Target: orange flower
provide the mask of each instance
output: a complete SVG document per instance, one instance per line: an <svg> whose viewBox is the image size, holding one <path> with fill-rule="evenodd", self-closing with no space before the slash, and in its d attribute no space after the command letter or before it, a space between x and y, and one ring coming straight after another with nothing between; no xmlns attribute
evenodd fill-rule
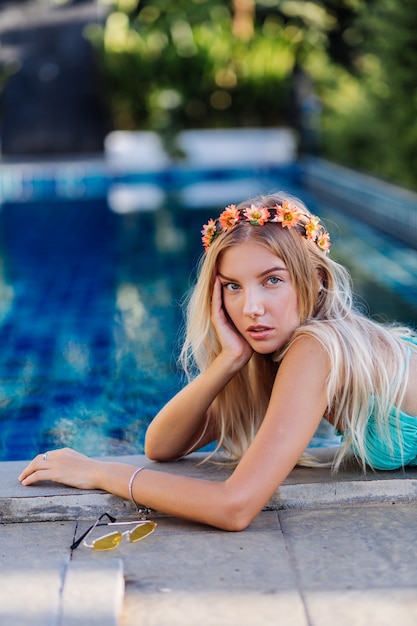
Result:
<svg viewBox="0 0 417 626"><path fill-rule="evenodd" d="M284 201L281 206L277 205L276 204L275 208L277 212L274 221L281 222L283 228L286 227L290 229L291 228L296 226L300 220L301 214L299 210L296 205L288 201Z"/></svg>
<svg viewBox="0 0 417 626"><path fill-rule="evenodd" d="M281 205L276 204L271 213L266 207L258 207L253 204L245 209L237 209L234 204L227 206L217 219L211 219L203 226L202 235L202 241L206 252L216 237L222 232L226 233L235 227L239 222L244 221L252 225L256 225L261 226L268 222L280 223L281 227L291 229L299 224L303 224L304 232L301 229L298 233L306 239L314 242L323 252L327 253L331 246L330 237L325 228L321 225L318 217L304 213L293 203L289 201L283 201Z"/></svg>
<svg viewBox="0 0 417 626"><path fill-rule="evenodd" d="M247 220L253 225L262 225L270 219L270 213L267 208L263 207L257 207L252 204L250 208L246 208L244 211L244 215Z"/></svg>
<svg viewBox="0 0 417 626"><path fill-rule="evenodd" d="M202 239L203 244L205 249L207 250L211 243L216 233L216 223L213 219L209 219L209 222L203 226L203 230L201 232L203 236Z"/></svg>
<svg viewBox="0 0 417 626"><path fill-rule="evenodd" d="M233 204L226 207L219 217L219 222L223 230L227 231L234 227L239 221L239 212L235 205Z"/></svg>
<svg viewBox="0 0 417 626"><path fill-rule="evenodd" d="M307 222L305 226L305 230L307 239L310 239L314 241L317 239L320 231L319 220L319 218L315 216L311 216Z"/></svg>
<svg viewBox="0 0 417 626"><path fill-rule="evenodd" d="M327 252L330 248L331 244L330 240L330 236L328 232L324 232L319 235L317 242L316 242L318 246L322 251Z"/></svg>

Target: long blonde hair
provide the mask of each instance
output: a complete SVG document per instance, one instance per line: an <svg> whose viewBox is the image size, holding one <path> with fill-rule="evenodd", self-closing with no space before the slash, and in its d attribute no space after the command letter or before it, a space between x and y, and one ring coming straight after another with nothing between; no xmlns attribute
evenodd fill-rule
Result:
<svg viewBox="0 0 417 626"><path fill-rule="evenodd" d="M405 392L408 376L406 349L402 337L412 334L409 329L383 326L367 318L354 308L350 276L347 270L328 256L313 242L300 235L296 228L284 229L268 222L262 226L240 223L232 229L218 236L200 261L197 282L188 300L186 334L180 358L183 367L189 378L208 367L220 352L221 346L212 322L210 302L219 259L224 250L245 241L254 241L266 247L285 263L297 293L300 318L300 325L288 342L277 354L266 356L254 353L248 363L225 387L215 400L210 410L216 421L218 436L216 451L221 448L234 461L239 460L251 443L265 415L279 364L294 341L301 335L308 335L315 338L327 352L331 365L327 385L328 411L332 413L334 423L344 428L348 433L345 446L341 450L335 462L336 469L352 446L364 467L368 461L364 443L366 427L371 411L376 418L382 440L391 443L387 425L388 415L393 406L399 407ZM282 193L250 199L237 208L253 205L270 208L287 200L293 201L302 212L310 215L302 201Z"/></svg>

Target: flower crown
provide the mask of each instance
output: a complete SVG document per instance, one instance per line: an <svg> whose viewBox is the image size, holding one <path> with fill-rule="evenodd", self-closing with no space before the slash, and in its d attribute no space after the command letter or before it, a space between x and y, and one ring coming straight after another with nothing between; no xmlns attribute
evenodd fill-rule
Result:
<svg viewBox="0 0 417 626"><path fill-rule="evenodd" d="M211 219L203 226L202 235L202 240L206 253L212 243L219 234L230 231L240 222L246 222L252 225L262 226L266 223L280 223L282 227L290 229L298 225L303 227L305 238L314 242L325 254L329 251L331 244L329 234L320 222L318 217L304 213L293 203L289 201L284 201L280 204L276 204L273 208L259 207L252 204L250 207L239 209L233 204L226 207L225 209L216 220Z"/></svg>

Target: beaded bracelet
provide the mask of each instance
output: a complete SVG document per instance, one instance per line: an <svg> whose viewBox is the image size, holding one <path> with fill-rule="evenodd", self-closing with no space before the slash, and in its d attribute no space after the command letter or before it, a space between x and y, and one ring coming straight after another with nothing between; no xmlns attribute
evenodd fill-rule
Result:
<svg viewBox="0 0 417 626"><path fill-rule="evenodd" d="M137 475L140 471L144 469L143 466L136 469L133 473L129 481L129 485L128 486L130 498L131 501L141 515L142 519L146 519L147 515L151 513L151 509L147 507L143 506L139 506L134 499L133 494L133 483Z"/></svg>

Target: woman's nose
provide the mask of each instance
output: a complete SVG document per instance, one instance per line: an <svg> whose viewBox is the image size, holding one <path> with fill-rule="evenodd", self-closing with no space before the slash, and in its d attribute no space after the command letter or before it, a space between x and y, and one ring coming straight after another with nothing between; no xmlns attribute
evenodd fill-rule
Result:
<svg viewBox="0 0 417 626"><path fill-rule="evenodd" d="M250 317L254 317L262 315L264 309L261 298L259 296L256 292L248 292L246 295L243 312L245 316Z"/></svg>

